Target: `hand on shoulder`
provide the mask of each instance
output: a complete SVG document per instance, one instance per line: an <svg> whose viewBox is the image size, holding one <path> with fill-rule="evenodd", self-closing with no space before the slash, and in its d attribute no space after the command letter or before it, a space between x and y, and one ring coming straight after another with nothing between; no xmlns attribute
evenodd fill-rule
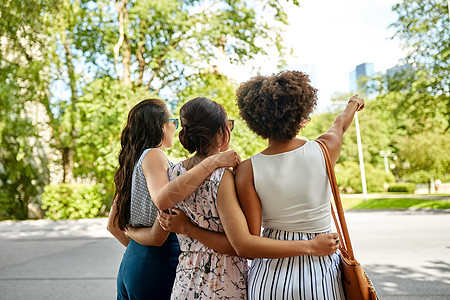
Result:
<svg viewBox="0 0 450 300"><path fill-rule="evenodd" d="M216 168L224 167L235 168L238 166L241 161L241 159L239 155L233 150L229 150L227 151L218 153L218 154L213 155L209 158L214 164Z"/></svg>

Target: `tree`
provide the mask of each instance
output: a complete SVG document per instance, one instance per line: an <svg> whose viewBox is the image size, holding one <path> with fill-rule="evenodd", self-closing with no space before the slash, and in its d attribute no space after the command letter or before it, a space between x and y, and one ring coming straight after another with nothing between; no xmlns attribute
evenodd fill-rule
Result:
<svg viewBox="0 0 450 300"><path fill-rule="evenodd" d="M398 171L400 176L403 177L408 178L410 174L421 171L427 172L429 178L438 178L450 173L450 158L448 154L450 151L450 139L448 136L444 136L437 130L424 132L416 134L410 137L406 136L399 138L397 146L398 148L398 156L401 158L398 164Z"/></svg>
<svg viewBox="0 0 450 300"><path fill-rule="evenodd" d="M47 53L40 51L49 44L47 26L49 13L54 1L18 1L3 2L0 12L0 153L0 219L7 218L28 219L28 204L37 201L36 197L42 190L48 179L47 158L42 148L42 143L37 133L42 127L41 120L37 117L39 113L39 103L48 101L49 96L48 89L49 81Z"/></svg>
<svg viewBox="0 0 450 300"><path fill-rule="evenodd" d="M391 25L396 31L395 36L399 37L408 53L405 61L411 66L412 70L407 77L400 76L400 80L393 78L388 78L389 82L396 81L396 87L402 86L404 91L404 97L400 103L402 108L408 111L409 115L421 124L440 114L444 115L447 123L443 130L447 131L450 127L450 35L449 29L450 25L449 18L448 2L444 0L421 1L405 0L392 8L398 15L398 20Z"/></svg>
<svg viewBox="0 0 450 300"><path fill-rule="evenodd" d="M104 185L110 192L113 187L113 177L118 165L118 156L120 149L120 135L126 123L127 117L129 112L133 106L142 100L152 97L148 91L144 88L133 89L110 77L99 78L83 88L83 96L78 100L76 108L77 114L77 128L79 128L79 137L77 140L77 149L75 159L74 172L77 177Z"/></svg>
<svg viewBox="0 0 450 300"><path fill-rule="evenodd" d="M429 83L433 94L444 93L449 93L450 79L450 72L449 68L450 56L450 48L449 15L448 2L444 0L420 1L408 0L404 0L394 6L392 10L398 14L398 20L391 25L396 31L396 35L403 43L405 48L409 50L407 59L408 63L416 64L415 67L425 66L426 69L431 71L431 75Z"/></svg>
<svg viewBox="0 0 450 300"><path fill-rule="evenodd" d="M391 149L391 136L392 128L388 126L392 123L387 120L386 111L379 111L374 107L377 107L377 100L365 100L366 107L362 112L358 113L359 119L364 161L373 165L378 168L384 168L383 158L378 154L382 150ZM340 104L333 107L329 112L318 114L313 114L310 122L301 133L309 139L315 139L320 135L326 132L333 123L339 113L341 113L345 107L345 105ZM359 162L356 135L356 129L353 122L344 136L342 150L337 163L349 161ZM337 102L346 103L352 94L337 94L333 96L332 101ZM366 98L362 94L361 97Z"/></svg>
<svg viewBox="0 0 450 300"><path fill-rule="evenodd" d="M118 26L105 28L102 24L98 24L103 28L107 38L105 42L110 44L109 49L114 45L112 52L106 52L108 60L114 68L115 77L121 77L122 82L129 86L146 86L153 94L159 94L163 88L185 86L187 82L201 75L208 68L219 53L225 53L232 61L242 63L252 58L259 53L265 54L268 46L274 45L282 52L284 48L277 34L281 29L275 26L278 22L286 25L287 19L281 5L276 5L277 1L261 0L257 2L271 18L267 21L257 16L255 11L249 3L235 0L229 1L216 1L212 2L171 0L162 2L153 0L133 1L118 1L114 2L117 12L117 18ZM121 68L123 74L118 74Z"/></svg>
<svg viewBox="0 0 450 300"><path fill-rule="evenodd" d="M401 40L408 53L403 66L397 67L397 71L378 78L379 94L375 102L371 102L371 115L383 124L389 139L388 149L392 150L398 158L394 172L400 179L418 178L414 180L422 181L425 173L430 177L443 176L450 171L446 167L448 161L445 149L450 140L448 133L450 126L450 56L449 13L446 1L436 0L424 2L409 0L405 0L398 4L394 5L393 9L398 15L398 19L391 26L396 29L395 36Z"/></svg>
<svg viewBox="0 0 450 300"><path fill-rule="evenodd" d="M73 165L81 163L74 158L79 156L76 151L80 133L75 129L77 103L83 95L83 87L90 84L89 77L100 78L107 76L114 78L132 90L144 88L151 94L164 98L174 94L188 86L188 81L194 81L210 70L219 53L226 54L232 62L243 63L258 54L265 54L267 46L275 46L282 55L284 50L278 34L281 30L277 24L286 24L287 19L282 7L273 0L258 0L267 18L259 18L249 3L236 0L211 2L171 0L162 2L154 0L120 1L61 0L56 20L57 28L55 37L58 47L54 53L57 69L54 73L64 78L71 95L66 99L55 97L52 105L46 103L52 126L55 146L61 154L64 173L63 182L71 182ZM82 71L77 70L76 65L84 67ZM89 74L88 79L80 73Z"/></svg>
<svg viewBox="0 0 450 300"><path fill-rule="evenodd" d="M32 187L38 184L37 190L25 192L34 196L47 179L48 175L46 158L36 158L35 153L46 141L40 127L26 116L28 103L40 103L46 112L46 123L51 129L51 146L59 152L59 159L51 162L61 164L63 171L62 181L69 182L77 177L103 183L111 180L118 149L110 139L118 138L126 115L133 104L151 95L170 100L169 104L175 107L177 103L176 95L189 86L189 82L204 78L214 67L217 56L222 55L234 63L244 63L259 54L266 54L267 47L276 47L282 57L285 51L279 34L287 19L282 7L276 0L260 0L256 3L236 0L223 0L211 2L192 0L168 0L163 2L154 0L96 0L15 0L2 5L0 24L1 112L0 128L2 145L2 158L0 172L9 178L18 178L15 153L25 153L21 169L25 170L29 164L28 178L22 186ZM68 94L54 91L62 89ZM98 139L93 135L99 130ZM35 138L37 143L30 143ZM7 193L13 193L14 188Z"/></svg>

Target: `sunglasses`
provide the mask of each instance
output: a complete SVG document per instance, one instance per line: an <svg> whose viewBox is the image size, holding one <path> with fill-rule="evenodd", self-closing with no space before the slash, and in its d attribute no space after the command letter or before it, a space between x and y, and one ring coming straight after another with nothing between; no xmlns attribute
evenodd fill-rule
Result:
<svg viewBox="0 0 450 300"><path fill-rule="evenodd" d="M229 119L228 121L228 125L230 132L234 129L234 121L233 119Z"/></svg>
<svg viewBox="0 0 450 300"><path fill-rule="evenodd" d="M170 119L166 120L169 121L167 122L172 121L175 126L175 129L178 129L179 125L179 120L175 118Z"/></svg>

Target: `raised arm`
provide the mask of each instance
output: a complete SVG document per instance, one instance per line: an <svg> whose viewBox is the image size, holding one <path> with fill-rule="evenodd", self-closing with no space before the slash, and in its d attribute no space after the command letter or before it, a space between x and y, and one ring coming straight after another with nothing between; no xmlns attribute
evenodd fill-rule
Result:
<svg viewBox="0 0 450 300"><path fill-rule="evenodd" d="M234 178L232 173L226 171L222 179L221 185L219 189L221 196L217 198L218 212L228 238L231 244L239 256L250 258L280 258L304 255L326 256L335 252L339 245L336 243L337 233L327 234L319 234L314 239L307 241L288 241L271 239L252 234L249 229L249 225L238 201L234 185Z"/></svg>
<svg viewBox="0 0 450 300"><path fill-rule="evenodd" d="M160 211L159 218L161 227L172 232L183 234L199 241L206 246L220 253L236 256L238 255L228 240L226 235L223 233L211 231L200 227L192 223L180 209L173 209L171 215Z"/></svg>
<svg viewBox="0 0 450 300"><path fill-rule="evenodd" d="M206 178L210 174L216 169L220 167L236 167L240 161L240 157L232 150L217 154L204 159L201 163L169 182L167 172L168 168L167 159L163 151L159 149L152 149L145 156L142 165L151 197L156 206L161 210L165 210L174 206L183 200L198 188L198 187Z"/></svg>
<svg viewBox="0 0 450 300"><path fill-rule="evenodd" d="M317 140L320 140L324 142L329 152L332 163L335 164L340 154L342 146L343 140L343 136L351 124L355 114L357 111L361 111L364 107L364 100L358 97L358 95L353 95L349 100L347 106L343 112L337 116L332 126L328 129L326 133L318 137Z"/></svg>

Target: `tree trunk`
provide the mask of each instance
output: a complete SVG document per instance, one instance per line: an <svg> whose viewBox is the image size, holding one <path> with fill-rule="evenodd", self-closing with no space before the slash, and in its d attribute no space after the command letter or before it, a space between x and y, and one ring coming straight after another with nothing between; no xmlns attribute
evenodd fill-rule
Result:
<svg viewBox="0 0 450 300"><path fill-rule="evenodd" d="M71 91L71 98L70 109L64 113L69 114L70 126L69 133L70 139L68 143L61 143L62 149L63 178L63 183L68 183L72 182L74 178L73 173L74 158L75 152L77 134L75 126L76 118L76 107L78 99L77 82L74 65L73 64L73 57L71 51L71 47L72 43L67 37L64 30L61 37L65 52L66 64L69 80L69 84Z"/></svg>
<svg viewBox="0 0 450 300"><path fill-rule="evenodd" d="M65 147L62 152L63 173L63 183L69 183L73 182L74 177L73 175L74 157L75 153L74 149L69 147Z"/></svg>
<svg viewBox="0 0 450 300"><path fill-rule="evenodd" d="M146 22L143 19L140 23L140 30L141 34L139 35L139 39L137 45L137 55L136 55L139 65L139 75L137 83L137 86L142 86L143 84L143 77L145 69L146 64L144 55L145 53L145 34L144 34Z"/></svg>
<svg viewBox="0 0 450 300"><path fill-rule="evenodd" d="M122 81L124 85L131 86L132 84L130 75L131 57L131 47L128 40L126 36L125 37L124 42L123 47L124 45L123 60L123 69L124 67L123 77Z"/></svg>
<svg viewBox="0 0 450 300"><path fill-rule="evenodd" d="M145 59L143 55L145 51L144 42L139 40L137 52L137 57L139 64L139 78L138 76L137 86L142 86L143 82L143 76L145 68L146 62L145 64Z"/></svg>
<svg viewBox="0 0 450 300"><path fill-rule="evenodd" d="M131 86L130 70L131 60L131 47L127 39L125 31L125 27L128 21L128 12L127 8L128 0L123 0L120 4L120 0L116 0L115 5L118 12L119 26L119 39L114 48L114 66L115 72L117 77L119 77L116 65L117 65L120 53L120 49L124 46L123 60L122 58L124 71L122 81L126 85Z"/></svg>

